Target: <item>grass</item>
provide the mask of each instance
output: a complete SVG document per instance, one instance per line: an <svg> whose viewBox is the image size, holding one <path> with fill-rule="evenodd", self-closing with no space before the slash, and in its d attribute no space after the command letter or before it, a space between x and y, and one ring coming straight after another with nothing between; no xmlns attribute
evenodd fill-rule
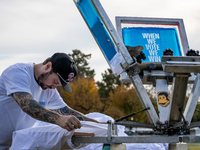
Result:
<svg viewBox="0 0 200 150"><path fill-rule="evenodd" d="M187 149L190 150L200 150L200 145L187 145Z"/></svg>

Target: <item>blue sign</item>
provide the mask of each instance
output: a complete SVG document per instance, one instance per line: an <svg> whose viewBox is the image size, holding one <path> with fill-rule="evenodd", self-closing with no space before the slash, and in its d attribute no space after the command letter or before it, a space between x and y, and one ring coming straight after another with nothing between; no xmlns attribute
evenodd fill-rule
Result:
<svg viewBox="0 0 200 150"><path fill-rule="evenodd" d="M176 32L176 28L168 28L150 27L131 27L127 28L123 28L122 31L123 40L125 45L127 46L131 46L133 47L141 45L144 48L143 51L144 52L146 56L146 60L142 62L161 62L162 57L164 49L169 49L173 50L173 56L183 56L184 53L181 47L177 31Z"/></svg>

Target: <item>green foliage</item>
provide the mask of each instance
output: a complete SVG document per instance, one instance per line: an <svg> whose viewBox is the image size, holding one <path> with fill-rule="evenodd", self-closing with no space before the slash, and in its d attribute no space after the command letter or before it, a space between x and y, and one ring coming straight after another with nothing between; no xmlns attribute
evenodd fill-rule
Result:
<svg viewBox="0 0 200 150"><path fill-rule="evenodd" d="M109 93L110 91L114 92L115 87L121 85L121 83L119 79L119 77L115 77L114 74L113 74L111 69L107 69L103 74L102 72L102 82L97 81L96 83L99 89L99 91L100 97L105 98L109 96Z"/></svg>
<svg viewBox="0 0 200 150"><path fill-rule="evenodd" d="M95 75L95 70L90 68L89 65L88 61L91 57L91 54L85 54L83 53L79 50L76 49L71 51L74 53L70 54L67 54L72 57L75 62L76 65L78 69L78 77L82 77L80 76L84 77L93 78Z"/></svg>
<svg viewBox="0 0 200 150"><path fill-rule="evenodd" d="M114 92L114 89L122 84L120 80L120 76L117 76L117 77L113 74L111 69L108 68L103 74L102 72L102 80L101 82L99 81L96 82L97 86L99 90L100 97L103 98L107 98L109 97L109 93L110 91ZM125 84L127 86L131 84Z"/></svg>

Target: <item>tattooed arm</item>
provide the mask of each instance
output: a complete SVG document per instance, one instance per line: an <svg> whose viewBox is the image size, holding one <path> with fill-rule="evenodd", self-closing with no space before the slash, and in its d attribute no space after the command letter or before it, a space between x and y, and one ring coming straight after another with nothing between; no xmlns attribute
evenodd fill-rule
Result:
<svg viewBox="0 0 200 150"><path fill-rule="evenodd" d="M51 123L56 124L68 130L69 131L73 130L74 128L76 129L81 127L81 124L79 120L75 117L73 115L65 116L54 111L47 109L41 105L36 101L32 98L31 94L23 92L16 92L18 93L14 93L13 96L16 101L24 112L25 112L32 117L38 120L39 120Z"/></svg>
<svg viewBox="0 0 200 150"><path fill-rule="evenodd" d="M81 121L90 121L98 123L98 121L94 119L90 118L79 112L74 110L71 108L67 106L64 107L60 109L52 110L62 115L66 115L65 116L69 115L73 115L79 119Z"/></svg>
<svg viewBox="0 0 200 150"><path fill-rule="evenodd" d="M22 92L17 92L19 93L14 93L13 96L14 98L17 102L23 111L25 112L32 117L39 120L52 123L56 123L56 121L59 117L60 115L51 111L50 111L45 108L32 98L31 94Z"/></svg>

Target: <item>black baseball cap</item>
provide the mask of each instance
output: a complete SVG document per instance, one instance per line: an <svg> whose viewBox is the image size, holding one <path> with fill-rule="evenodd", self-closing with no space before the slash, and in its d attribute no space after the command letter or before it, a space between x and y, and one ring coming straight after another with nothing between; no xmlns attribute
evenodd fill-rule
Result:
<svg viewBox="0 0 200 150"><path fill-rule="evenodd" d="M68 93L72 93L72 89L70 83L77 74L78 72L78 70L75 64L75 63L67 54L63 53L55 53L55 55L54 53L50 59L51 64L52 63L53 70L59 77L61 83L63 87Z"/></svg>

